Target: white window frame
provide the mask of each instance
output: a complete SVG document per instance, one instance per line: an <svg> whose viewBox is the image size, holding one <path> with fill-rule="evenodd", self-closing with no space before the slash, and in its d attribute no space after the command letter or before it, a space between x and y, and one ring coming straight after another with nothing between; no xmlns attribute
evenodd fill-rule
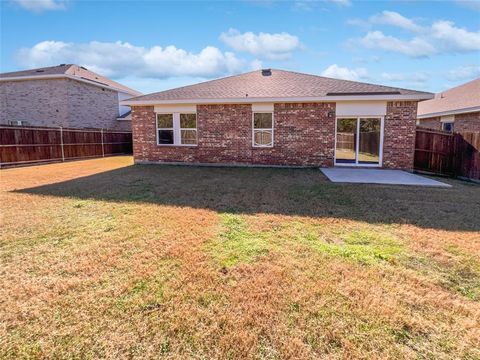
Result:
<svg viewBox="0 0 480 360"><path fill-rule="evenodd" d="M454 121L445 121L441 122L441 125L442 131L447 131L453 133L454 131ZM450 131L445 129L445 124L450 124L452 126L452 130Z"/></svg>
<svg viewBox="0 0 480 360"><path fill-rule="evenodd" d="M197 113L194 111L184 111L178 112L165 111L161 112L155 112L156 137L157 146L195 147L199 146L198 145L198 124ZM195 114L196 118L196 128L180 128L180 114ZM158 120L156 116L160 114L172 114L173 118L173 128L160 128L158 126ZM196 144L181 144L181 130L195 130L196 136ZM171 130L173 129L173 133L174 143L172 144L163 144L159 143L159 130Z"/></svg>
<svg viewBox="0 0 480 360"><path fill-rule="evenodd" d="M274 112L272 111L256 111L252 112L252 147L259 148L270 148L274 147ZM261 114L259 113L270 114L272 115L272 127L270 128L257 128L257 130L254 126L254 120L255 114ZM272 136L272 140L271 145L256 145L255 142L255 131L271 131Z"/></svg>
<svg viewBox="0 0 480 360"><path fill-rule="evenodd" d="M335 130L334 153L334 166L343 166L350 167L354 166L363 167L383 167L383 154L384 132L384 116L372 115L364 115L360 116L337 116L335 122ZM379 160L378 164L359 163L358 157L357 157L359 149L359 141L356 141L356 147L355 152L356 158L355 163L337 163L336 155L337 149L337 124L339 119L344 119L346 118L353 119L357 119L356 134L355 132L356 139L359 139L360 129L360 119L373 118L380 119L381 122L380 127L380 133L379 156Z"/></svg>

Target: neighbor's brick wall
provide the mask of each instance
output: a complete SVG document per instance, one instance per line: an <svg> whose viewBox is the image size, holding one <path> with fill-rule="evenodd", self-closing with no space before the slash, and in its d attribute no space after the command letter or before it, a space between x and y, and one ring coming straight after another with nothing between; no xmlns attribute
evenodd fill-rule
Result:
<svg viewBox="0 0 480 360"><path fill-rule="evenodd" d="M457 132L465 132L463 131L472 132L480 132L480 112L470 113L458 114L454 116L454 131ZM430 117L432 118L421 119L419 126L431 129L441 130L441 126L440 117Z"/></svg>
<svg viewBox="0 0 480 360"><path fill-rule="evenodd" d="M80 127L103 128L128 131L132 129L130 121L119 121L115 119L119 116L118 93L114 91L83 83L69 79L67 80L68 88L68 98L69 120L70 126L75 127Z"/></svg>
<svg viewBox="0 0 480 360"><path fill-rule="evenodd" d="M472 113L468 113L460 114L455 115L454 128L454 132L480 132L480 112L476 112Z"/></svg>
<svg viewBox="0 0 480 360"><path fill-rule="evenodd" d="M419 119L419 127L437 130L441 130L442 127L441 126L440 117L429 117L431 118Z"/></svg>
<svg viewBox="0 0 480 360"><path fill-rule="evenodd" d="M44 79L46 80L0 82L0 124L7 124L12 120L28 121L28 125L47 126L68 126L68 107L67 96L68 88L66 79Z"/></svg>
<svg viewBox="0 0 480 360"><path fill-rule="evenodd" d="M387 103L387 112L385 117L384 128L383 167L390 168L406 169L409 170L413 168L416 127L417 102L413 101L396 101Z"/></svg>
<svg viewBox="0 0 480 360"><path fill-rule="evenodd" d="M333 162L335 111L335 103L299 104L274 104L274 148L252 148L252 113L251 104L203 105L197 105L197 115L198 147L156 146L155 116L153 107L132 107L134 149L134 156L137 161L184 162L205 163L277 165L333 166Z"/></svg>
<svg viewBox="0 0 480 360"><path fill-rule="evenodd" d="M46 79L42 80L0 82L0 123L7 124L12 120L20 120L27 121L28 125L49 126L105 128L120 130L131 130L130 122L117 121L118 111L118 98L116 92L69 79Z"/></svg>

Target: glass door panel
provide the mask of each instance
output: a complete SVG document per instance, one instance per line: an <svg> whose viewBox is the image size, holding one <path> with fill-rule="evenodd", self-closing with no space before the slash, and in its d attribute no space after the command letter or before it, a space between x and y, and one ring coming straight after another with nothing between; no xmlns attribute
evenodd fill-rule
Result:
<svg viewBox="0 0 480 360"><path fill-rule="evenodd" d="M338 118L337 120L336 151L336 162L339 163L350 164L348 163L355 164L356 162L356 155L357 133L357 118Z"/></svg>
<svg viewBox="0 0 480 360"><path fill-rule="evenodd" d="M361 164L379 164L380 144L381 119L377 118L359 118L359 130L358 163Z"/></svg>

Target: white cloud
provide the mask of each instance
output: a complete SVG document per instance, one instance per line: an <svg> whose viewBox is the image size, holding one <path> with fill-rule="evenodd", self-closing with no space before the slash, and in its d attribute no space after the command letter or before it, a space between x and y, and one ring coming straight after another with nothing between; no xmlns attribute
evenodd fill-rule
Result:
<svg viewBox="0 0 480 360"><path fill-rule="evenodd" d="M480 11L480 2L476 0L456 0L457 3L462 6L473 10Z"/></svg>
<svg viewBox="0 0 480 360"><path fill-rule="evenodd" d="M374 49L376 48L388 51L401 53L408 56L415 57L424 57L436 53L435 47L426 40L420 37L416 37L410 40L403 40L390 36L384 34L380 31L372 31L367 33L364 37L360 39L360 44L368 48Z"/></svg>
<svg viewBox="0 0 480 360"><path fill-rule="evenodd" d="M334 3L340 6L348 6L352 5L352 4L351 0L328 0L326 1Z"/></svg>
<svg viewBox="0 0 480 360"><path fill-rule="evenodd" d="M382 79L389 81L396 82L404 82L406 81L418 83L422 83L426 82L429 78L427 74L422 72L406 73L389 73L385 72L381 74Z"/></svg>
<svg viewBox="0 0 480 360"><path fill-rule="evenodd" d="M259 59L280 60L285 60L290 58L293 51L301 48L300 40L295 36L285 32L279 33L262 33L257 34L250 32L241 33L235 29L229 29L229 31L220 35L220 40L233 49L237 51L250 53Z"/></svg>
<svg viewBox="0 0 480 360"><path fill-rule="evenodd" d="M252 70L259 70L263 68L263 65L261 60L255 59L250 64L251 71Z"/></svg>
<svg viewBox="0 0 480 360"><path fill-rule="evenodd" d="M352 25L359 25L365 27L370 27L374 24L386 24L398 27L415 33L415 36L409 39L401 39L393 36L387 35L380 31L369 31L363 38L350 40L350 44L359 43L365 47L373 49L379 49L387 51L400 53L412 57L425 57L442 53L455 53L475 51L480 50L480 31L469 31L466 29L455 26L454 22L443 20L434 21L430 26L420 26L411 19L405 17L398 13L390 11L384 11L380 14L372 15L367 21L359 19L354 19L347 22Z"/></svg>
<svg viewBox="0 0 480 360"><path fill-rule="evenodd" d="M353 4L348 0L295 0L292 6L292 10L297 11L312 11L320 8L317 6L326 3L332 3L340 7L347 7ZM328 11L327 7L322 7L321 10L324 11Z"/></svg>
<svg viewBox="0 0 480 360"><path fill-rule="evenodd" d="M346 67L342 67L335 64L333 64L328 67L322 72L322 76L340 79L351 80L358 81L359 80L368 78L368 71L364 68L360 68L350 69Z"/></svg>
<svg viewBox="0 0 480 360"><path fill-rule="evenodd" d="M64 10L66 7L66 0L12 0L17 4L28 11L39 12L50 10Z"/></svg>
<svg viewBox="0 0 480 360"><path fill-rule="evenodd" d="M166 47L156 46L149 48L132 45L126 42L98 42L94 41L89 43L67 43L59 41L43 41L30 48L22 48L16 54L17 64L28 68L55 65L61 63L73 63L80 64L103 75L118 78L127 76L163 78L187 76L196 77L212 77L239 72L245 68L245 61L238 59L232 52L222 52L216 47L208 46L197 53L189 52L171 45Z"/></svg>
<svg viewBox="0 0 480 360"><path fill-rule="evenodd" d="M412 20L407 18L396 12L390 11L384 11L380 14L373 15L369 18L369 22L375 24L385 24L399 27L408 30L412 31L417 32L423 31L423 27L419 26Z"/></svg>
<svg viewBox="0 0 480 360"><path fill-rule="evenodd" d="M449 21L436 21L431 28L431 37L439 42L439 43L445 50L458 52L467 51L473 51L480 50L480 31L476 32L470 32L462 28L455 27L453 22Z"/></svg>
<svg viewBox="0 0 480 360"><path fill-rule="evenodd" d="M470 65L465 65L461 66L449 71L447 75L447 79L454 81L459 80L474 79L472 78L480 77L480 65L468 64Z"/></svg>

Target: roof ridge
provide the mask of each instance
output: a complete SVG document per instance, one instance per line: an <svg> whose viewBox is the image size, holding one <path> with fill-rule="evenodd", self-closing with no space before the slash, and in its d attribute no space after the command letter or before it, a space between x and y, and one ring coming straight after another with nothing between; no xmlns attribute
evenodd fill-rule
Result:
<svg viewBox="0 0 480 360"><path fill-rule="evenodd" d="M381 86L381 87L400 90L404 90L411 91L412 89L403 88L399 87L394 87L386 85L368 82L359 81L329 77L308 73L303 73L296 71L277 69L272 68L272 70L286 72L293 73L301 75L315 76L316 77L337 81L341 81L350 83L361 84L377 86Z"/></svg>
<svg viewBox="0 0 480 360"><path fill-rule="evenodd" d="M253 70L251 71L239 74L231 75L226 76L200 82L188 85L167 89L161 91L145 94L146 95L150 95L159 94L167 91L184 89L185 88L196 86L203 85L221 80L229 79L231 78L238 77L249 74L254 73L260 70Z"/></svg>
<svg viewBox="0 0 480 360"><path fill-rule="evenodd" d="M468 81L467 82L453 87L439 92L435 94L441 94L452 91L453 90L464 87L470 84L475 82L480 81L480 78L478 78Z"/></svg>

